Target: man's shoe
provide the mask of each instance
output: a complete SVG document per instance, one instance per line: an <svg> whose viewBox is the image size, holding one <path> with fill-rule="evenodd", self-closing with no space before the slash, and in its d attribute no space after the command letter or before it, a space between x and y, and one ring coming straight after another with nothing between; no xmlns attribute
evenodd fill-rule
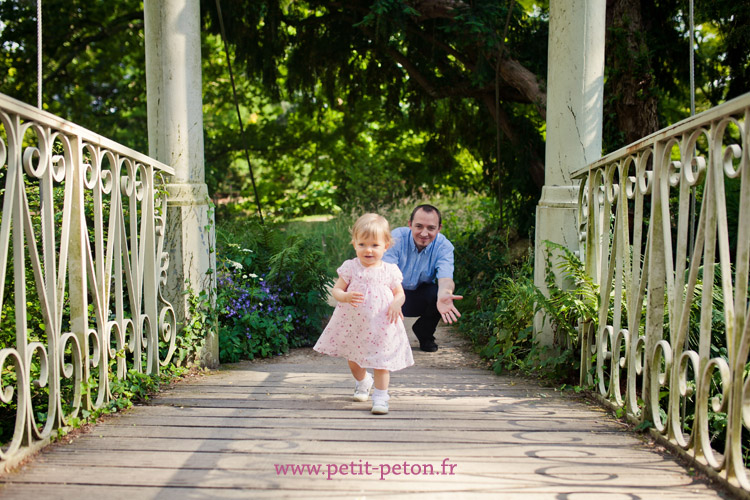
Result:
<svg viewBox="0 0 750 500"><path fill-rule="evenodd" d="M425 352L435 352L439 349L438 348L437 344L433 341L420 342L420 349Z"/></svg>

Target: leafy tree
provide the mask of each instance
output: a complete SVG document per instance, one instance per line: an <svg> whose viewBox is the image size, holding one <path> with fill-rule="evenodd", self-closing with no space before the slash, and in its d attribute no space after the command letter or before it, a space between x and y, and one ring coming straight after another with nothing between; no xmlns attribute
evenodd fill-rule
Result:
<svg viewBox="0 0 750 500"><path fill-rule="evenodd" d="M665 126L690 115L689 8L688 0L660 0L652 3L639 0L607 0L607 18L604 152L615 150ZM750 91L750 55L746 41L750 35L750 3L725 0L714 0L710 2L694 1L696 108L698 112Z"/></svg>
<svg viewBox="0 0 750 500"><path fill-rule="evenodd" d="M696 2L696 22L700 24L698 32L698 55L696 59L701 70L700 89L712 106L726 100L731 99L750 91L750 51L747 46L747 42L750 38L750 3L746 1L733 2L725 1L715 1L711 2Z"/></svg>
<svg viewBox="0 0 750 500"><path fill-rule="evenodd" d="M137 150L147 152L145 85L145 66L142 0L120 0L116 2L88 1L44 0L42 40L43 103L44 109L120 142ZM37 104L37 26L36 1L0 1L0 42L3 48L0 58L0 91L17 99L33 104Z"/></svg>
<svg viewBox="0 0 750 500"><path fill-rule="evenodd" d="M261 0L224 3L223 18L238 61L272 100L288 99L298 104L292 113L309 111L308 120L316 115L312 104L342 111L339 131L350 146L361 123L396 123L400 130L410 130L428 140L418 144L425 172L419 173L418 162L392 172L412 186L430 185L423 174L455 182L464 166L451 160L465 150L483 170L485 190L495 190L512 217L531 212L543 181L544 75L546 71L547 31L546 2L516 2L441 0L359 0L350 2ZM687 0L644 2L637 0L608 0L605 102L605 151L613 150L686 116L689 112L687 17ZM698 46L696 69L699 111L748 90L748 56L741 42L747 29L748 6L720 0L696 8ZM208 28L218 34L218 20L214 1L203 0ZM333 177L345 196L352 196L344 174L338 171ZM344 157L344 164L357 169L358 163ZM329 172L336 172L340 157Z"/></svg>
<svg viewBox="0 0 750 500"><path fill-rule="evenodd" d="M243 146L248 144L265 207L288 214L312 213L350 204L364 205L392 197L449 190L496 192L506 214L525 232L542 184L548 13L546 0L353 0L345 2L322 0L240 0L221 2L245 127L244 138L238 131L214 0L202 0L204 18L203 61L207 181L212 193L249 194ZM141 151L147 151L142 1L136 0L105 1L44 0L43 56L44 108ZM605 90L605 150L611 150L688 115L687 0L608 0L607 76ZM699 111L750 90L750 56L745 48L750 22L750 5L743 1L696 2L696 75ZM0 2L1 92L31 103L36 103L36 7L34 1L8 0Z"/></svg>
<svg viewBox="0 0 750 500"><path fill-rule="evenodd" d="M518 2L477 1L470 4L459 1L369 1L332 2L317 0L291 2L266 0L225 2L221 6L227 37L236 51L237 64L252 79L260 83L271 100L295 102L294 112L316 109L341 110L339 137L356 146L363 123L376 123L424 138L418 163L400 163L408 184L422 186L455 181L459 152L466 151L483 171L486 186L502 185L502 193L509 197L514 190L529 211L543 181L543 142L541 134L546 99L541 80L536 75L546 72L546 18L543 10L529 16ZM209 30L219 33L219 22L214 1L202 2ZM501 161L507 165L498 170L496 123L501 127ZM337 175L336 180L344 184L345 176Z"/></svg>

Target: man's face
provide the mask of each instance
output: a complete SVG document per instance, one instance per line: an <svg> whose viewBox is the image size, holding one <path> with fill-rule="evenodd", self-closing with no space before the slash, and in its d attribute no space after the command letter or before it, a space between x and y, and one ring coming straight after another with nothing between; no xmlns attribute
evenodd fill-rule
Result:
<svg viewBox="0 0 750 500"><path fill-rule="evenodd" d="M437 212L426 212L420 208L414 215L413 219L408 223L411 230L415 244L419 250L423 250L435 239L441 228Z"/></svg>

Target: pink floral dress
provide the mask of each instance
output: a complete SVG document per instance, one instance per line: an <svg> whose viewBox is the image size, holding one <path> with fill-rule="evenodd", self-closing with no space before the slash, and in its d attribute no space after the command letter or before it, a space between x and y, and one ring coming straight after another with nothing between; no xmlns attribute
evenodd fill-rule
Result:
<svg viewBox="0 0 750 500"><path fill-rule="evenodd" d="M348 285L347 291L358 291L364 293L364 302L355 307L348 303L338 303L328 324L313 349L327 355L342 357L355 362L362 367L394 371L402 369L414 364L412 352L402 319L398 319L396 323L389 323L386 312L393 300L392 289L400 285L403 278L400 269L394 264L382 262L380 266L364 267L357 257L344 262L336 272Z"/></svg>

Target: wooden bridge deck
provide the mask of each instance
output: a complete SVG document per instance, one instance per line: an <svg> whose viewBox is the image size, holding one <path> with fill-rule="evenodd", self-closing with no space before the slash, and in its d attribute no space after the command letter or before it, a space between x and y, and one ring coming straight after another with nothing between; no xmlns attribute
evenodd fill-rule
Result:
<svg viewBox="0 0 750 500"><path fill-rule="evenodd" d="M382 417L369 414L370 404L351 401L352 384L344 361L321 356L308 349L268 361L233 365L195 381L180 383L154 400L100 424L68 443L53 445L17 471L0 476L0 498L86 499L259 498L399 498L615 499L726 498L669 456L630 432L597 407L525 379L498 376L480 367L461 341L444 328L437 337L442 349L433 355L415 351L416 367L392 374L391 413Z"/></svg>

